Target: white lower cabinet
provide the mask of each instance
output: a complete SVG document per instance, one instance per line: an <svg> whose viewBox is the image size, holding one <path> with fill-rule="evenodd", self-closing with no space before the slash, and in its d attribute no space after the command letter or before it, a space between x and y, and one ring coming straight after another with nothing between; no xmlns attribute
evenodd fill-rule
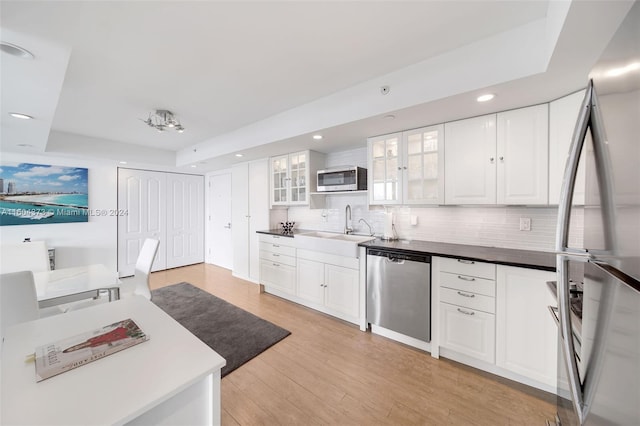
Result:
<svg viewBox="0 0 640 426"><path fill-rule="evenodd" d="M439 262L440 268L438 280L439 284L439 314L440 346L488 363L495 363L495 265L492 264L461 259L441 258Z"/></svg>
<svg viewBox="0 0 640 426"><path fill-rule="evenodd" d="M359 266L357 258L346 258L328 254L299 249L297 263L297 295L301 303L348 321L357 323L359 315Z"/></svg>
<svg viewBox="0 0 640 426"><path fill-rule="evenodd" d="M555 306L556 303L545 282L557 279L555 273L544 271L497 265L496 346L496 365L500 367L539 382L555 387L557 378L557 327L550 314L547 305Z"/></svg>
<svg viewBox="0 0 640 426"><path fill-rule="evenodd" d="M260 257L259 280L260 284L264 285L267 291L272 289L285 294L295 295L296 291L296 251L292 238L272 235L261 234L259 237L259 253Z"/></svg>
<svg viewBox="0 0 640 426"><path fill-rule="evenodd" d="M446 303L440 303L440 342L441 346L445 347L489 363L493 363L495 358L495 315Z"/></svg>

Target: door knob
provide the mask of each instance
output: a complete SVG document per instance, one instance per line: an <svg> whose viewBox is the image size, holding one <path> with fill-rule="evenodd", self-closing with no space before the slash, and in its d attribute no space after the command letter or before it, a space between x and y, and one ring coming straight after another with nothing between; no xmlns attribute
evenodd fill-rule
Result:
<svg viewBox="0 0 640 426"><path fill-rule="evenodd" d="M228 224L223 227L229 229L231 228L231 223L229 222Z"/></svg>

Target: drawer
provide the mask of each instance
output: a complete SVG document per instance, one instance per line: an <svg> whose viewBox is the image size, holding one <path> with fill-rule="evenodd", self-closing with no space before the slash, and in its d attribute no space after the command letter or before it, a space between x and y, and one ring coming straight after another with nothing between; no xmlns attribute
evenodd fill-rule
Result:
<svg viewBox="0 0 640 426"><path fill-rule="evenodd" d="M289 256L276 253L268 251L260 250L260 259L268 261L272 261L274 263L287 265L296 267L296 256Z"/></svg>
<svg viewBox="0 0 640 426"><path fill-rule="evenodd" d="M440 271L456 274L465 275L482 278L493 280L496 278L496 268L495 264L461 259L447 258L440 258Z"/></svg>
<svg viewBox="0 0 640 426"><path fill-rule="evenodd" d="M261 242L259 247L261 251L263 251L289 256L296 256L296 251L295 247L283 245L276 243L271 243Z"/></svg>
<svg viewBox="0 0 640 426"><path fill-rule="evenodd" d="M283 236L269 234L265 234L259 233L259 241L267 243L274 244L289 246L294 246L293 237Z"/></svg>
<svg viewBox="0 0 640 426"><path fill-rule="evenodd" d="M444 287L456 290L458 290L494 297L496 293L495 281L486 279L469 276L459 274L455 274L444 272L439 273L440 283L440 287Z"/></svg>
<svg viewBox="0 0 640 426"><path fill-rule="evenodd" d="M459 306L494 314L495 312L495 298L489 296L447 288L440 288L440 301Z"/></svg>

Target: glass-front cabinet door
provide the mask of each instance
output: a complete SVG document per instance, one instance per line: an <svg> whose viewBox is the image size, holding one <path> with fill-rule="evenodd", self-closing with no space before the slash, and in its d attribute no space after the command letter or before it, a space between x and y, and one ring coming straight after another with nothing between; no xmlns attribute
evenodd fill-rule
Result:
<svg viewBox="0 0 640 426"><path fill-rule="evenodd" d="M289 168L289 155L284 155L271 158L271 205L285 205L289 203L289 195L288 190L289 174L288 176Z"/></svg>
<svg viewBox="0 0 640 426"><path fill-rule="evenodd" d="M369 192L369 198L370 204L378 205L381 204L396 204L400 201L401 191L401 184L400 173L402 169L400 158L400 146L402 142L402 133L396 133L368 139L368 148L369 168L368 172Z"/></svg>
<svg viewBox="0 0 640 426"><path fill-rule="evenodd" d="M305 152L289 154L290 166L290 178L289 182L290 186L290 204L308 204L307 195L307 183L306 179L307 175L307 153Z"/></svg>
<svg viewBox="0 0 640 426"><path fill-rule="evenodd" d="M305 205L309 204L309 151L299 152L275 157L271 157L271 205Z"/></svg>
<svg viewBox="0 0 640 426"><path fill-rule="evenodd" d="M403 189L404 204L444 204L444 163L442 157L444 137L444 125L437 125L403 132L403 139L405 151L405 163L402 170L404 182Z"/></svg>

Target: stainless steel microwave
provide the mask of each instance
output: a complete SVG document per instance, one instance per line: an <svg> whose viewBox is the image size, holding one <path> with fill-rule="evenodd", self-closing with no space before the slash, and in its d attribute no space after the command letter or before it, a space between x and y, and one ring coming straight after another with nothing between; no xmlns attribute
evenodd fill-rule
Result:
<svg viewBox="0 0 640 426"><path fill-rule="evenodd" d="M367 169L354 166L352 167L344 167L321 170L317 171L317 192L347 191L367 190Z"/></svg>

